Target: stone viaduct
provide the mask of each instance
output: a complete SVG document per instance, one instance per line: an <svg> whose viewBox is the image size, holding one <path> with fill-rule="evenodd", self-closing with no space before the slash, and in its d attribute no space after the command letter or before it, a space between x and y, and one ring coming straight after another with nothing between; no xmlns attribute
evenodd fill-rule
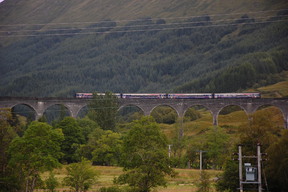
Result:
<svg viewBox="0 0 288 192"><path fill-rule="evenodd" d="M253 114L259 107L269 105L279 108L283 115L283 117L285 124L284 126L287 130L288 126L288 98L274 99L267 99L261 98L263 99L119 99L119 109L131 105L136 106L142 110L145 115L149 115L156 107L165 105L173 108L177 113L179 117L183 117L186 111L191 107L200 105L203 106L210 111L213 117L213 125L218 125L218 116L220 112L224 107L232 105L240 106L246 113L248 115ZM36 119L39 119L50 106L61 104L65 106L69 112L72 117L76 118L81 109L88 105L90 99L64 98L43 98L21 97L0 97L0 108L12 108L18 105L25 105L29 107L34 110L36 115Z"/></svg>

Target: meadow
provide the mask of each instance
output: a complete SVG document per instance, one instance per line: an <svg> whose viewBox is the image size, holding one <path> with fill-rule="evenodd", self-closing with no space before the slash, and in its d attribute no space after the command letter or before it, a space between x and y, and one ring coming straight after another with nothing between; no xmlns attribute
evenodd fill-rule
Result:
<svg viewBox="0 0 288 192"><path fill-rule="evenodd" d="M181 192L193 192L197 190L197 183L199 182L200 174L200 170L194 169L174 169L179 174L174 178L168 178L168 183L166 188L160 187L156 189L159 192L170 192L174 191ZM96 182L90 190L89 188L89 192L96 192L102 187L109 187L114 185L113 182L114 178L119 176L122 172L122 167L104 166L93 166L94 169L99 172L99 176ZM60 183L66 175L65 165L60 169L54 170L55 176ZM222 171L210 170L205 170L209 174L212 185L214 184L217 177ZM62 192L69 191L69 187L60 184L56 190ZM44 181L49 175L48 171L41 176ZM34 191L45 191L42 189L38 189Z"/></svg>

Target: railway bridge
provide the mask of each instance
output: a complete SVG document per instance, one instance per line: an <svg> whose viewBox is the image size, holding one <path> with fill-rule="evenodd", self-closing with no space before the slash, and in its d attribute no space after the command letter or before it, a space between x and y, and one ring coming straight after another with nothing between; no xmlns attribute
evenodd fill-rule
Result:
<svg viewBox="0 0 288 192"><path fill-rule="evenodd" d="M234 105L241 107L245 111L247 115L253 114L259 107L269 105L279 108L283 115L283 118L285 123L284 127L288 129L288 98L274 99L270 98L244 99L224 99L118 99L119 105L119 110L126 106L136 106L142 110L145 115L150 115L153 110L154 109L159 106L163 106L163 105L172 107L177 113L179 117L184 117L185 113L190 107L197 106L203 106L210 111L213 117L213 125L218 126L218 116L220 112L223 108L227 106ZM66 107L72 117L76 118L82 108L86 107L91 100L90 99L76 98L43 98L21 97L0 97L0 108L12 108L18 105L25 105L29 107L35 111L35 119L39 119L44 113L48 108L54 105L62 105Z"/></svg>

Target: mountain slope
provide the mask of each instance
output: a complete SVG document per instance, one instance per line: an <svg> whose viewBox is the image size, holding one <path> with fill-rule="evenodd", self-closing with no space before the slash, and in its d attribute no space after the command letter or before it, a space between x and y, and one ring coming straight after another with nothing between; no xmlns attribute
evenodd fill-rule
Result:
<svg viewBox="0 0 288 192"><path fill-rule="evenodd" d="M288 46L287 1L281 1L252 1L255 8L251 9L251 1L242 0L232 4L227 1L214 1L210 0L200 1L177 1L167 0L167 4L162 1L115 1L110 0L106 1L57 1L14 0L1 3L0 10L1 32L1 48L0 95L23 96L72 96L76 92L89 91L138 92L164 92L177 91L181 92L202 91L235 91L253 86L256 82L262 82L269 76L270 80L267 84L281 80L277 74L288 69L287 44Z"/></svg>
<svg viewBox="0 0 288 192"><path fill-rule="evenodd" d="M273 2L269 0L257 0L251 1L245 0L233 1L231 4L231 0L184 0L180 1L174 0L165 0L165 4L162 0L104 0L87 0L83 1L75 0L63 0L59 1L41 0L7 0L0 5L0 20L2 24L30 24L47 23L51 22L55 23L86 22L93 22L107 19L116 20L131 20L149 16L154 18L159 17L175 17L194 16L207 14L212 15L224 14L228 17L228 14L243 13L251 14L267 10L275 10L287 8L288 2L284 0L274 0ZM270 13L265 13L269 15Z"/></svg>

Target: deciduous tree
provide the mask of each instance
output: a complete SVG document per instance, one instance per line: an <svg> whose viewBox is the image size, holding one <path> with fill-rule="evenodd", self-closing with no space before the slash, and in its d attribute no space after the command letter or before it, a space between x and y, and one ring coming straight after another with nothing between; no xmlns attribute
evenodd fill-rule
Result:
<svg viewBox="0 0 288 192"><path fill-rule="evenodd" d="M175 174L174 170L170 166L170 161L168 157L167 148L167 140L165 136L161 131L159 127L154 120L150 117L144 117L140 120L137 120L132 124L131 129L128 134L124 139L123 150L123 160L122 164L124 168L124 174L118 177L117 182L121 184L127 184L132 187L133 191L144 192L149 192L153 188L160 186L166 186L167 180L166 182L165 176L174 176Z"/></svg>
<svg viewBox="0 0 288 192"><path fill-rule="evenodd" d="M243 149L245 150L249 153L254 153L257 149L257 145L258 143L262 144L261 151L265 151L269 146L277 140L277 138L280 134L281 129L278 127L277 122L273 121L273 117L274 115L268 107L267 109L258 111L249 118L251 119L249 123L250 124L243 124L239 130L240 136L240 143L247 146Z"/></svg>
<svg viewBox="0 0 288 192"><path fill-rule="evenodd" d="M268 157L268 161L269 162L265 163L267 168L265 170L268 179L269 185L269 190L275 192L273 191L281 192L288 191L288 185L287 187L288 179L288 130L284 130L282 135L281 138L279 138L277 142L273 143L267 150Z"/></svg>
<svg viewBox="0 0 288 192"><path fill-rule="evenodd" d="M83 159L82 160L82 161L78 163L73 163L69 165L66 169L67 171L67 175L64 179L64 184L70 186L73 191L76 192L83 192L87 191L96 180L97 176L98 176L98 172L94 170L92 166L90 161Z"/></svg>
<svg viewBox="0 0 288 192"><path fill-rule="evenodd" d="M65 138L61 145L61 149L64 154L62 161L70 163L75 162L80 160L80 156L79 158L75 153L76 151L80 146L80 145L84 143L84 138L81 130L80 127L75 119L71 117L66 117L56 125L56 127L62 129L63 135L64 133Z"/></svg>
<svg viewBox="0 0 288 192"><path fill-rule="evenodd" d="M0 188L4 191L10 191L15 188L17 188L17 183L11 169L9 169L8 164L8 159L9 161L8 155L8 151L7 151L12 141L17 135L16 130L15 132L15 127L11 126L9 122L12 122L13 120L12 114L10 109L0 109L0 161Z"/></svg>
<svg viewBox="0 0 288 192"><path fill-rule="evenodd" d="M60 165L58 159L62 156L60 144L64 139L61 129L54 129L46 123L36 122L32 122L29 126L25 132L23 137L18 137L13 140L9 148L9 153L11 157L9 161L9 165L13 168L18 171L19 175L18 176L22 178L23 186L22 191L28 192L33 191L37 183L40 179L40 173L50 170Z"/></svg>
<svg viewBox="0 0 288 192"><path fill-rule="evenodd" d="M211 180L210 182L209 174L205 171L201 171L200 176L199 183L197 184L198 188L197 192L207 192L212 191Z"/></svg>
<svg viewBox="0 0 288 192"><path fill-rule="evenodd" d="M113 132L109 130L103 133L103 135L101 135L100 139L96 141L95 145L93 147L94 149L92 153L93 156L92 161L98 163L98 164L107 165L117 165L120 161L121 152L122 144L121 135L118 133Z"/></svg>
<svg viewBox="0 0 288 192"><path fill-rule="evenodd" d="M228 160L225 165L223 174L220 177L216 184L216 187L217 191L221 192L227 190L227 191L236 192L240 190L238 190L239 186L239 173L238 162L232 160Z"/></svg>

